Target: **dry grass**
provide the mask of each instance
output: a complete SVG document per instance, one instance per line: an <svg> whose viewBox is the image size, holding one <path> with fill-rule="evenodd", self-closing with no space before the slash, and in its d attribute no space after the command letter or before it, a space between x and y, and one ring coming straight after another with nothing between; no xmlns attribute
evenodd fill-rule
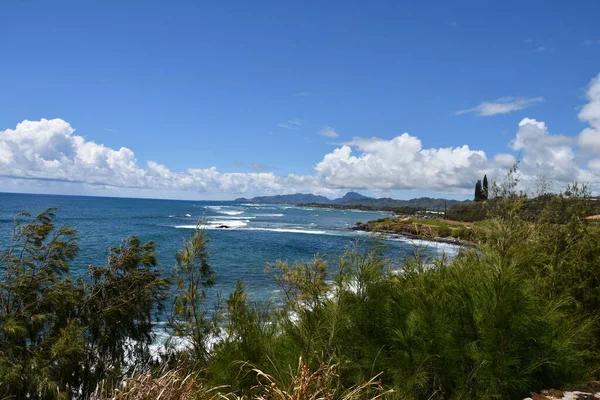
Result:
<svg viewBox="0 0 600 400"><path fill-rule="evenodd" d="M125 379L122 383L120 388L113 390L107 397L100 393L106 393L105 389L102 385L96 389L96 394L92 396L92 400L201 400L214 400L228 398L217 392L224 388L219 387L208 389L203 386L200 382L199 373L195 372L189 373L185 373L181 368L165 371L157 377L153 377L151 373L141 374Z"/></svg>
<svg viewBox="0 0 600 400"><path fill-rule="evenodd" d="M114 389L107 397L100 394L106 392L102 386L98 388L91 400L251 400L370 400L383 399L394 393L392 390L385 391L375 377L367 382L344 391L340 392L337 384L338 378L336 365L327 365L323 364L314 372L300 358L296 374L291 377L291 383L285 387L271 376L256 368L250 370L256 374L258 383L251 389L251 393L241 396L227 391L225 386L209 388L202 385L199 372L186 373L180 368L163 372L157 377L153 377L151 373L137 375L124 380L120 388Z"/></svg>
<svg viewBox="0 0 600 400"><path fill-rule="evenodd" d="M253 399L260 400L353 400L368 399L372 400L385 398L393 393L393 390L384 391L379 382L376 381L377 376L367 382L349 389L340 394L336 385L338 377L336 365L328 365L322 364L316 371L312 371L300 358L297 371L288 387L284 388L273 379L273 377L257 369L252 370L257 374L259 384L256 388L259 393Z"/></svg>

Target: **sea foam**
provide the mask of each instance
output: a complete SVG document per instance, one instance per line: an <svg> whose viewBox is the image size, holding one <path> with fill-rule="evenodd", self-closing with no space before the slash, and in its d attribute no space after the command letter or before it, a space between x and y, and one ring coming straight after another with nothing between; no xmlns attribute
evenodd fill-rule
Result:
<svg viewBox="0 0 600 400"><path fill-rule="evenodd" d="M235 215L239 215L244 213L244 211L234 210L217 210L217 212L223 214L232 216Z"/></svg>

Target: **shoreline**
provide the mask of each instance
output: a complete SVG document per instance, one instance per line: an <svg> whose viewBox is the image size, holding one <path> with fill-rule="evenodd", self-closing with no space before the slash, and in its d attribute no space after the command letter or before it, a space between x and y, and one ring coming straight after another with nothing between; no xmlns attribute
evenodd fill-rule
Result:
<svg viewBox="0 0 600 400"><path fill-rule="evenodd" d="M376 212L388 213L395 214L392 207L381 207L381 208L363 205L353 205L333 204L311 203L301 203L299 204L295 204L296 207L305 207L318 208L339 210L348 211Z"/></svg>
<svg viewBox="0 0 600 400"><path fill-rule="evenodd" d="M348 228L349 230L383 234L389 236L395 236L409 239L448 244L467 247L475 247L474 243L462 239L447 237L443 237L431 235L421 235L408 232L397 231L372 228L368 222L354 227Z"/></svg>

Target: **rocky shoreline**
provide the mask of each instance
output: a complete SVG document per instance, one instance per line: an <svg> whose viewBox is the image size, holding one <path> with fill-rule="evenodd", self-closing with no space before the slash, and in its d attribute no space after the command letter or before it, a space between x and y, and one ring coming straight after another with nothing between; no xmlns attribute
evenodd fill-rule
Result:
<svg viewBox="0 0 600 400"><path fill-rule="evenodd" d="M462 239L447 237L436 236L430 232L424 233L419 233L407 226L405 229L400 230L396 229L392 230L386 229L379 229L371 224L369 223L362 223L350 228L350 230L376 233L380 233L391 236L396 236L414 240L422 240L440 243L471 247L475 245L473 243Z"/></svg>

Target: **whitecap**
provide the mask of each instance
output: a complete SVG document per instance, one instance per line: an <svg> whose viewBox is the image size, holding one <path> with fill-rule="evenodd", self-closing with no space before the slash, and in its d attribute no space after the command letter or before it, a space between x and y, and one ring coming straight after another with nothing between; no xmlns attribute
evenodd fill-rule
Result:
<svg viewBox="0 0 600 400"><path fill-rule="evenodd" d="M239 220L254 219L257 217L255 216L233 216L222 215L218 216L213 217L215 218L231 220Z"/></svg>
<svg viewBox="0 0 600 400"><path fill-rule="evenodd" d="M260 204L245 203L241 203L240 206L249 207L254 207L264 209L275 209L277 208L270 205Z"/></svg>
<svg viewBox="0 0 600 400"><path fill-rule="evenodd" d="M220 229L239 229L244 227L248 225L249 220L212 220L199 226L200 228L209 230ZM197 225L176 225L175 228L182 229L195 229Z"/></svg>
<svg viewBox="0 0 600 400"><path fill-rule="evenodd" d="M283 214L254 214L258 217L282 217L285 215Z"/></svg>
<svg viewBox="0 0 600 400"><path fill-rule="evenodd" d="M247 226L250 221L248 220L213 220L209 221L209 226L211 225L217 227L227 226L229 228L240 228L246 226Z"/></svg>
<svg viewBox="0 0 600 400"><path fill-rule="evenodd" d="M219 213L227 215L239 215L244 213L244 211L232 211L225 210L221 211L216 211Z"/></svg>
<svg viewBox="0 0 600 400"><path fill-rule="evenodd" d="M186 217L191 217L191 215L189 214L185 214Z"/></svg>
<svg viewBox="0 0 600 400"><path fill-rule="evenodd" d="M284 233L292 233L315 234L322 235L325 234L333 234L322 230L308 230L304 229L286 228L269 228L255 227L251 227L253 228L249 228L246 230L265 231L277 232Z"/></svg>

